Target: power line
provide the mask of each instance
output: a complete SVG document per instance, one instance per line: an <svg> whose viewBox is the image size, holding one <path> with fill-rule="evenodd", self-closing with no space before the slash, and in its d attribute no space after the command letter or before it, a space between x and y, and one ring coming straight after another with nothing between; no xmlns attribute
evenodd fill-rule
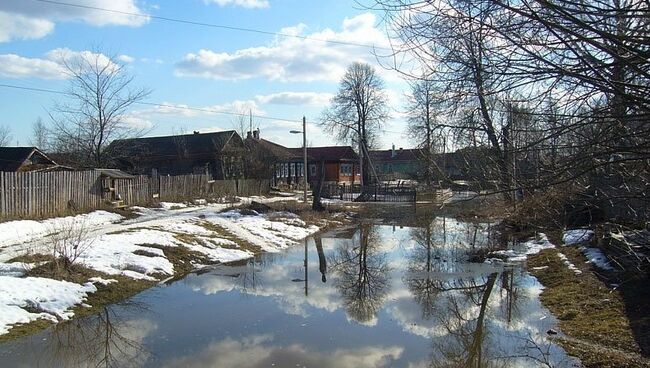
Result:
<svg viewBox="0 0 650 368"><path fill-rule="evenodd" d="M218 114L247 117L251 116L256 118L276 121L291 122L301 122L301 119L291 119L276 117L243 113L205 108L187 106L185 105L175 105L160 103L146 102L138 101L133 103L136 104L146 106L150 106L195 111ZM55 94L70 96L74 96L73 94L63 91L41 88L21 86L6 84L0 84L0 87L14 89Z"/></svg>
<svg viewBox="0 0 650 368"><path fill-rule="evenodd" d="M161 16L123 11L93 6L69 3L60 1L50 0L32 0L34 1L56 5L106 12L137 17L142 18L153 19L170 22L199 26L237 31L293 38L305 40L309 40L333 44L353 46L385 50L392 50L389 48L366 44L350 42L323 39L306 36L261 30L259 29L231 26L221 24L211 23Z"/></svg>
<svg viewBox="0 0 650 368"><path fill-rule="evenodd" d="M145 106L149 106L194 111L242 117L252 117L260 119L264 119L273 121L294 122L301 122L301 119L291 119L276 117L246 113L242 113L205 108L188 106L186 105L175 105L160 103L136 101L134 104ZM21 86L8 84L0 83L0 88L5 88L29 91L35 92L39 92L69 96L74 96L73 94L63 91L34 87ZM387 133L404 134L404 132L393 131L391 130L382 129L382 132Z"/></svg>

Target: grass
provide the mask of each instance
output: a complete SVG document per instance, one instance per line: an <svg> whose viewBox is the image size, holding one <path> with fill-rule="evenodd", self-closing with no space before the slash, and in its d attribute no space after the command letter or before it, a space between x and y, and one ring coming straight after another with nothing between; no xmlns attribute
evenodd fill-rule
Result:
<svg viewBox="0 0 650 368"><path fill-rule="evenodd" d="M558 338L557 342L571 355L578 357L586 367L650 367L650 361L641 355L641 350L636 340L629 320L626 314L626 305L620 292L611 288L597 277L585 263L586 259L577 248L567 247L545 250L528 258L529 269L545 288L540 297L541 301L559 320L559 327L568 338ZM569 261L582 271L582 275L577 275L566 266L558 256L560 252L566 255ZM532 268L547 266L539 271Z"/></svg>

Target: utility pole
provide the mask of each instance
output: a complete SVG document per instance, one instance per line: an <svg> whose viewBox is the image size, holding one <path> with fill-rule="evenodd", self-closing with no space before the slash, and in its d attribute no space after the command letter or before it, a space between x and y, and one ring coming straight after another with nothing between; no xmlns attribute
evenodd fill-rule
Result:
<svg viewBox="0 0 650 368"><path fill-rule="evenodd" d="M307 172L308 174L307 165L307 157L306 134L306 119L304 115L303 118L303 130L302 128L303 136L303 173L304 199L305 205L307 202Z"/></svg>

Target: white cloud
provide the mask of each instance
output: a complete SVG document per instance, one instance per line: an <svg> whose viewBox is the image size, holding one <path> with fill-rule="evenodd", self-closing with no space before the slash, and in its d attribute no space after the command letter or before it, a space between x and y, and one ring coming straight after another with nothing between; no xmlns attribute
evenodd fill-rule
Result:
<svg viewBox="0 0 650 368"><path fill-rule="evenodd" d="M252 9L263 8L268 8L270 4L268 0L203 0L207 4L213 3L223 7L224 6L235 6Z"/></svg>
<svg viewBox="0 0 650 368"><path fill-rule="evenodd" d="M143 11L135 4L135 0L69 0L68 3L98 8L105 8L117 11L118 12L105 12L94 9L61 5L31 1L0 1L0 43L18 39L32 39L41 38L50 33L54 30L56 22L79 21L95 26L102 26L115 25L136 27L148 23L149 19Z"/></svg>
<svg viewBox="0 0 650 368"><path fill-rule="evenodd" d="M14 54L4 54L0 56L0 76L11 78L30 78L53 79L65 79L66 77L64 70L60 64L50 60L34 58L27 58Z"/></svg>
<svg viewBox="0 0 650 368"><path fill-rule="evenodd" d="M284 81L310 81L319 80L338 81L349 64L354 61L363 61L376 64L376 58L371 49L357 44L389 47L388 41L384 32L375 26L376 18L371 12L343 20L342 29L338 32L331 29L326 29L306 35L308 39L278 36L270 45L242 49L229 53L203 49L186 55L176 66L176 75L183 76L233 80L257 78ZM285 34L302 35L305 29L304 23L299 25L281 29ZM338 44L334 42L354 43L358 45ZM322 41L333 41L328 43Z"/></svg>
<svg viewBox="0 0 650 368"><path fill-rule="evenodd" d="M304 92L282 92L266 95L257 95L256 100L263 104L295 105L305 105L324 106L328 104L333 95L334 94L328 93Z"/></svg>
<svg viewBox="0 0 650 368"><path fill-rule="evenodd" d="M89 59L93 60L97 59L101 64L107 64L112 63L108 57L100 53L95 53L91 51L75 51L65 48L57 48L46 53L43 58L29 58L13 54L4 54L0 55L0 75L4 77L13 78L29 78L52 79L64 79L69 78L63 65L64 61L73 62L80 59Z"/></svg>
<svg viewBox="0 0 650 368"><path fill-rule="evenodd" d="M117 57L118 60L123 62L126 63L132 63L135 59L132 57L128 55L122 54Z"/></svg>
<svg viewBox="0 0 650 368"><path fill-rule="evenodd" d="M43 19L31 18L20 15L8 13L9 12L0 11L0 43L10 41L14 39L24 40L41 38L52 32L55 26L53 22Z"/></svg>

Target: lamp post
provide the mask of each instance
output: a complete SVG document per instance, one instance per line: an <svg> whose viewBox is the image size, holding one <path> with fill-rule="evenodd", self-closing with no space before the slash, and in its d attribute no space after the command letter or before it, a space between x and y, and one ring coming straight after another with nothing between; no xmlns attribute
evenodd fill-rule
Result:
<svg viewBox="0 0 650 368"><path fill-rule="evenodd" d="M303 198L305 203L307 203L307 172L308 174L307 165L307 158L306 135L306 119L303 115L302 123L303 121L303 127L302 131L292 130L289 132L293 134L298 134L302 133L303 135L303 191L304 189Z"/></svg>

